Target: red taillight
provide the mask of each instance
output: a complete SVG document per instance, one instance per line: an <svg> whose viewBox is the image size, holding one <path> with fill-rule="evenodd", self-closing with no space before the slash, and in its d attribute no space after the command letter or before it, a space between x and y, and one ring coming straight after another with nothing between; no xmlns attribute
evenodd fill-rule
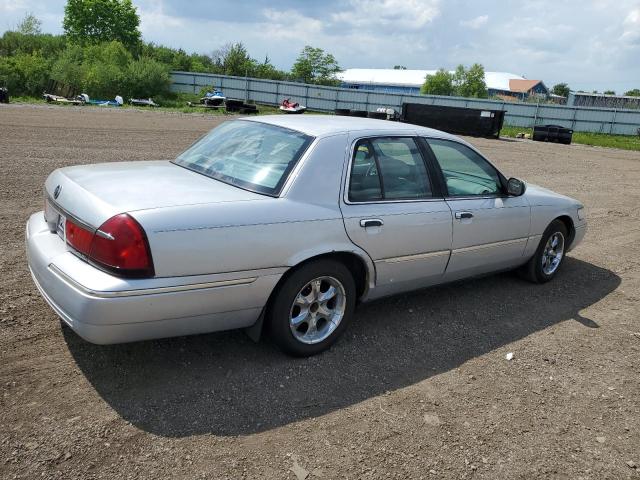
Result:
<svg viewBox="0 0 640 480"><path fill-rule="evenodd" d="M89 258L93 262L113 272L124 276L135 277L149 277L154 275L153 263L147 239L144 230L132 217L126 214L120 214L111 218L101 225L95 233L89 231L67 219L65 227L67 240L72 247Z"/></svg>
<svg viewBox="0 0 640 480"><path fill-rule="evenodd" d="M121 214L113 217L100 226L93 239L89 256L93 260L117 272L139 276L153 276L153 266L150 251L145 233L141 226L130 216L126 214Z"/></svg>
<svg viewBox="0 0 640 480"><path fill-rule="evenodd" d="M91 245L94 235L92 232L75 223L69 219L66 219L65 226L65 231L67 242L76 250L84 255L88 256L90 251Z"/></svg>

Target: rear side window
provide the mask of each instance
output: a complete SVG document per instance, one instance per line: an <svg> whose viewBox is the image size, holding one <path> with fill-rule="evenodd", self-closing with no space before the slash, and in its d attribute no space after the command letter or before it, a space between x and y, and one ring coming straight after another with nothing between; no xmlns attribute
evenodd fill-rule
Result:
<svg viewBox="0 0 640 480"><path fill-rule="evenodd" d="M423 158L414 139L406 137L386 137L380 138L359 140L354 151L349 187L349 200L355 202L428 198L432 196L431 184Z"/></svg>
<svg viewBox="0 0 640 480"><path fill-rule="evenodd" d="M437 139L426 139L432 150L443 173L449 196L469 196L498 194L502 192L502 186L496 170L482 157L470 148L457 142Z"/></svg>
<svg viewBox="0 0 640 480"><path fill-rule="evenodd" d="M259 193L278 195L288 176L314 138L295 131L261 122L238 120L224 123L210 132L174 160L176 164L203 174L220 181Z"/></svg>

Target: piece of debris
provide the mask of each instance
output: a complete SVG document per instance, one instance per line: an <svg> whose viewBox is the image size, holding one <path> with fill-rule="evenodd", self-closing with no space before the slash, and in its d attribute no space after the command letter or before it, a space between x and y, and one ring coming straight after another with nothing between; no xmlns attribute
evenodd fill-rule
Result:
<svg viewBox="0 0 640 480"><path fill-rule="evenodd" d="M424 418L424 423L431 426L438 426L442 423L438 416L432 413L428 413L424 415L423 420Z"/></svg>
<svg viewBox="0 0 640 480"><path fill-rule="evenodd" d="M505 359L509 361L513 359L514 357L514 353L512 352L510 352L505 355Z"/></svg>
<svg viewBox="0 0 640 480"><path fill-rule="evenodd" d="M633 469L637 469L637 466L635 462L631 460L630 460L626 462L626 464L627 466Z"/></svg>
<svg viewBox="0 0 640 480"><path fill-rule="evenodd" d="M130 98L129 102L130 102L131 105L138 106L143 106L158 107L160 106L156 103L150 98L146 99L134 98Z"/></svg>
<svg viewBox="0 0 640 480"><path fill-rule="evenodd" d="M597 438L596 436L596 441L599 443L605 443L606 439L606 437L602 436L598 436Z"/></svg>
<svg viewBox="0 0 640 480"><path fill-rule="evenodd" d="M43 93L43 99L48 103L61 103L77 105L81 105L86 102L79 96L74 98L69 98L53 94Z"/></svg>
<svg viewBox="0 0 640 480"><path fill-rule="evenodd" d="M525 133L523 132L519 132L516 134L516 138L517 138L521 139L525 137Z"/></svg>
<svg viewBox="0 0 640 480"><path fill-rule="evenodd" d="M291 470L294 474L298 480L305 480L309 476L309 472L296 461L298 460L294 458L293 462L294 462L292 467Z"/></svg>

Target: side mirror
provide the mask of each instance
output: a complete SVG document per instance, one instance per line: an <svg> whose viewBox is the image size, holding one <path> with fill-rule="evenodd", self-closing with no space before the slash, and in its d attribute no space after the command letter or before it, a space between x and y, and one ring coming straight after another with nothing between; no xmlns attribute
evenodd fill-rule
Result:
<svg viewBox="0 0 640 480"><path fill-rule="evenodd" d="M507 186L507 194L511 196L520 196L524 194L526 189L526 186L524 182L514 177L508 179Z"/></svg>

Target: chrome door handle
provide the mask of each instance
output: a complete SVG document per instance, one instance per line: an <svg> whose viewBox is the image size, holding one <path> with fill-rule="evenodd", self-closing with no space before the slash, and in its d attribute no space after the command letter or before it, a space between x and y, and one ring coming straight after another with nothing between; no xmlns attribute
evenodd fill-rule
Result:
<svg viewBox="0 0 640 480"><path fill-rule="evenodd" d="M368 219L361 219L360 222L360 226L364 228L371 227L381 227L384 223L381 219L375 218L372 218Z"/></svg>
<svg viewBox="0 0 640 480"><path fill-rule="evenodd" d="M459 212L455 212L455 218L458 219L469 219L473 218L473 214L471 212L465 211L457 211Z"/></svg>

